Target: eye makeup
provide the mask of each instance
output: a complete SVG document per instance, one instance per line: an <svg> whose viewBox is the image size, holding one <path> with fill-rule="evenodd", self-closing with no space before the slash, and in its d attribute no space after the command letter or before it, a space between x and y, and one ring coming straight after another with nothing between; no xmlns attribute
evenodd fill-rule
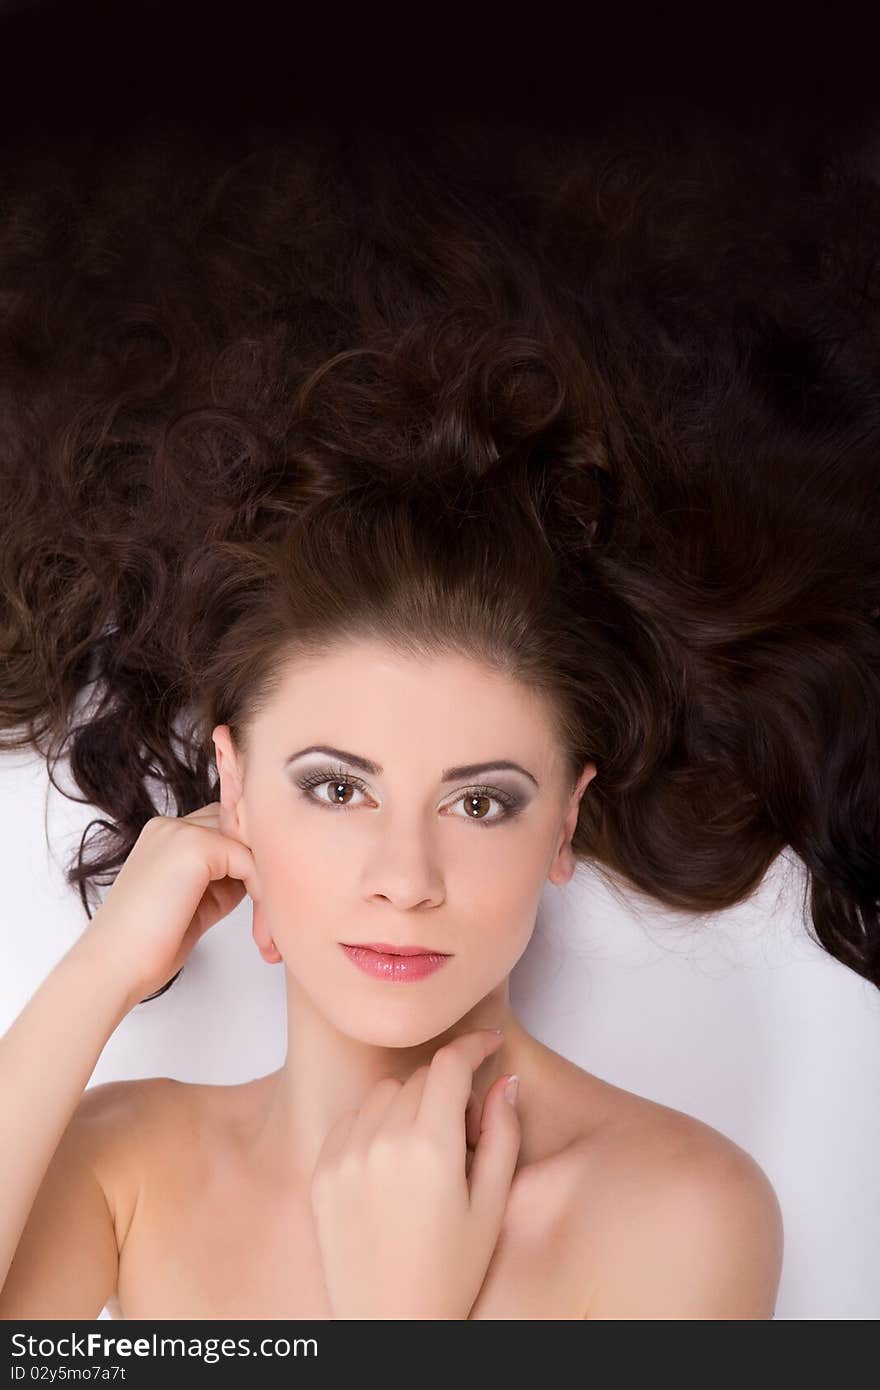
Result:
<svg viewBox="0 0 880 1390"><path fill-rule="evenodd" d="M442 783L472 778L488 771L512 770L523 775L539 790L539 783L533 774L516 762L504 759L452 767L443 770L440 779ZM287 757L284 764L285 768L300 758L310 753L321 754L347 764L373 776L382 776L383 768L376 763L359 755L326 745L310 745Z"/></svg>
<svg viewBox="0 0 880 1390"><path fill-rule="evenodd" d="M316 798L312 793L319 786L329 784L351 786L368 795L366 786L361 779L338 767L315 768L301 777L293 779L305 796L323 809L346 811L349 804ZM474 786L463 790L455 800L446 804L453 806L469 799L483 799L494 800L503 807L503 814L488 817L466 815L458 818L469 819L485 827L507 822L519 814L525 804L522 798L510 791L498 787Z"/></svg>

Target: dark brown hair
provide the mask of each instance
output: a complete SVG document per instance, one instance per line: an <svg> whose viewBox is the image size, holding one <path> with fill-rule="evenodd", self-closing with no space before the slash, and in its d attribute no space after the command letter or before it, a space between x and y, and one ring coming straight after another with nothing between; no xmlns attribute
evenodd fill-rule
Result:
<svg viewBox="0 0 880 1390"><path fill-rule="evenodd" d="M547 694L572 774L596 762L574 837L575 854L674 909L712 913L744 899L786 845L805 863L814 935L834 958L880 986L880 613L877 185L833 150L810 156L735 141L551 138L509 124L400 134L303 129L294 141L243 133L236 148L166 131L125 151L61 142L1 170L0 282L5 321L0 346L0 719L7 747L36 746L52 764L69 744L70 771L85 799L104 813L67 873L91 916L91 882L112 882L148 817L186 813L218 797L210 731L224 721L246 756L248 729L288 660L346 636L377 635L407 651L463 651Z"/></svg>

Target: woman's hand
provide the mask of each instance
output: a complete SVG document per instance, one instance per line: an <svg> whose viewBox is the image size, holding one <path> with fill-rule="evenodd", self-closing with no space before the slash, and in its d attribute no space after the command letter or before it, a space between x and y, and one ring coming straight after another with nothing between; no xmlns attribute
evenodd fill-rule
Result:
<svg viewBox="0 0 880 1390"><path fill-rule="evenodd" d="M197 942L214 924L228 915L244 896L255 877L255 866L249 847L219 830L221 804L217 801L180 818L154 816L145 825L104 900L80 939L85 949L96 949L115 961L124 980L132 1006L167 983L183 965Z"/></svg>
<svg viewBox="0 0 880 1390"><path fill-rule="evenodd" d="M481 1030L463 1035L437 1049L429 1066L419 1068L404 1082L386 1077L372 1089L358 1111L348 1111L328 1133L312 1177L311 1200L334 1319L466 1319L477 1297L496 1246L518 1155L521 1135L516 1109L504 1097L505 1074L498 1078L485 1096L479 1138L467 1174L465 1112L472 1094L473 1073L502 1040L493 1030Z"/></svg>

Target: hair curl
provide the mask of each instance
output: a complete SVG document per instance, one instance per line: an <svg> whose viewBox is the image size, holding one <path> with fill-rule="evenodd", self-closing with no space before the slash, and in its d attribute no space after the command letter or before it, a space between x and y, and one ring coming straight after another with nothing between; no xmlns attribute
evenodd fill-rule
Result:
<svg viewBox="0 0 880 1390"><path fill-rule="evenodd" d="M118 871L156 805L151 778L181 816L219 796L209 731L223 721L246 757L248 730L288 660L348 636L377 635L406 651L460 650L547 694L573 774L589 758L599 770L580 806L574 853L672 908L711 913L744 899L786 845L805 863L814 936L835 959L880 986L880 613L877 326L878 187L834 151L821 159L706 139L617 141L453 125L409 138L312 128L274 144L244 132L236 149L168 131L127 151L60 140L0 170L0 355L0 723L8 749L32 744L53 765L69 741L71 773L84 798L108 817L89 823L68 876L91 917L91 881Z"/></svg>

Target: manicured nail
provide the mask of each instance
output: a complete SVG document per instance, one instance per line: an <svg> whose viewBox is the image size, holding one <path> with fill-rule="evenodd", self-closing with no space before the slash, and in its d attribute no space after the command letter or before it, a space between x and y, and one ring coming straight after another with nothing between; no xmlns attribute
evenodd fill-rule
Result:
<svg viewBox="0 0 880 1390"><path fill-rule="evenodd" d="M504 1091L506 1100L512 1105L515 1104L518 1089L519 1079L518 1075L515 1074L510 1077L505 1085Z"/></svg>

